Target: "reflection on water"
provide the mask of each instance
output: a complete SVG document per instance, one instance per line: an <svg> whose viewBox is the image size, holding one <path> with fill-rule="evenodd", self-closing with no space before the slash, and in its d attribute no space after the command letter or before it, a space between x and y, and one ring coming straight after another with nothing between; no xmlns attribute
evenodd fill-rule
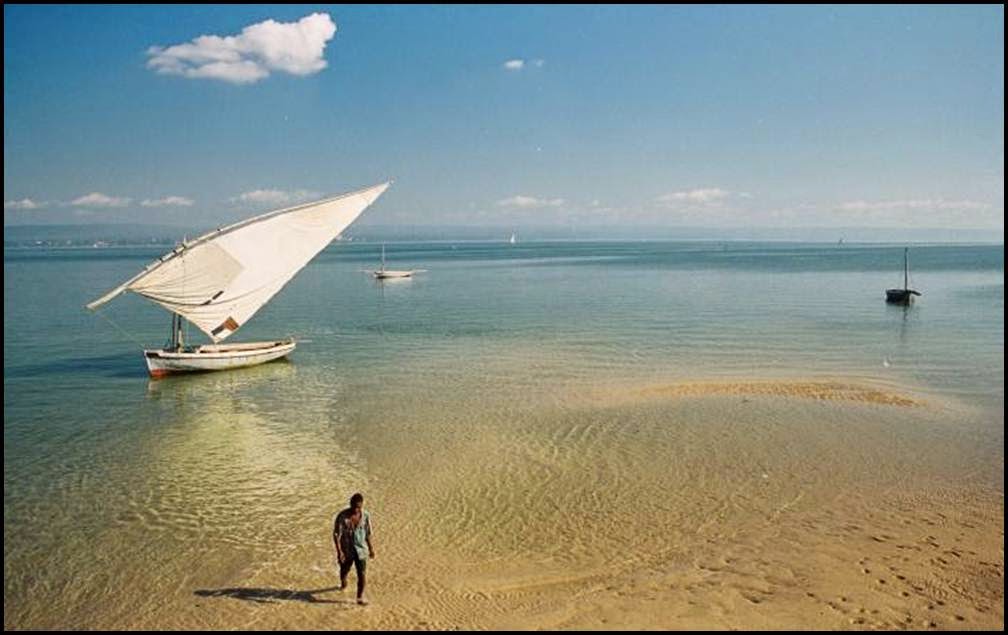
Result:
<svg viewBox="0 0 1008 635"><path fill-rule="evenodd" d="M912 324L912 322L916 315L916 311L915 307L912 303L899 305L887 303L886 305L887 313L898 320L899 327L898 336L898 340L902 347L906 345L907 341L908 330Z"/></svg>
<svg viewBox="0 0 1008 635"><path fill-rule="evenodd" d="M374 278L373 283L378 292L380 298L385 299L387 291L390 294L400 292L413 285L414 281L414 276L406 277Z"/></svg>
<svg viewBox="0 0 1008 635"><path fill-rule="evenodd" d="M408 277L398 277L376 278L374 281L378 288L383 289L386 287L393 287L411 284L414 280L413 275Z"/></svg>
<svg viewBox="0 0 1008 635"><path fill-rule="evenodd" d="M129 425L118 427L116 436L100 434L76 437L73 452L87 460L58 475L50 468L46 479L6 488L5 592L8 598L39 598L8 605L7 625L110 627L142 622L117 620L117 611L98 607L129 606L133 618L162 610L165 600L162 584L191 589L230 582L285 560L306 534L325 533L332 512L349 491L368 483L355 450L344 439L343 391L339 382L325 381L286 361L227 372L194 374L146 382L143 401L131 409ZM73 580L72 588L53 583Z"/></svg>
<svg viewBox="0 0 1008 635"><path fill-rule="evenodd" d="M184 399L189 395L197 393L204 399L216 394L227 394L236 391L253 389L262 382L293 381L297 372L297 365L288 358L284 357L265 364L223 371L217 371L170 374L161 378L150 378L147 383L147 396L153 398L161 398L167 396Z"/></svg>

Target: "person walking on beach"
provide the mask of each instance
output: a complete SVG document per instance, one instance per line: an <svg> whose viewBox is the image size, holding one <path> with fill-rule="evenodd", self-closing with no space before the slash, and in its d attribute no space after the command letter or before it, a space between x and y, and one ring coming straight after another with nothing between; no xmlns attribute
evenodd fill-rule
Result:
<svg viewBox="0 0 1008 635"><path fill-rule="evenodd" d="M357 583L357 603L363 605L369 604L364 595L367 560L375 556L371 541L371 529L369 513L363 509L364 496L356 492L351 498L349 507L343 510L336 516L333 532L333 538L339 566L341 592L347 585L347 577L352 565L356 569Z"/></svg>

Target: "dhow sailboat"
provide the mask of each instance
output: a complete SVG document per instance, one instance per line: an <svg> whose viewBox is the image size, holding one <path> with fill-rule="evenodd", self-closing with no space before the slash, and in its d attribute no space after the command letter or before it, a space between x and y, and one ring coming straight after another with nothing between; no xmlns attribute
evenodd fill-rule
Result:
<svg viewBox="0 0 1008 635"><path fill-rule="evenodd" d="M292 338L246 343L221 343L241 327L306 265L347 227L389 187L391 181L360 190L263 214L210 232L181 244L145 267L141 272L86 306L92 311L129 290L167 309L172 315L172 341L166 348L143 350L150 375L156 378L179 372L222 370L260 364L286 356L296 348L296 341ZM209 337L212 343L188 347L183 340L183 320L189 321Z"/></svg>

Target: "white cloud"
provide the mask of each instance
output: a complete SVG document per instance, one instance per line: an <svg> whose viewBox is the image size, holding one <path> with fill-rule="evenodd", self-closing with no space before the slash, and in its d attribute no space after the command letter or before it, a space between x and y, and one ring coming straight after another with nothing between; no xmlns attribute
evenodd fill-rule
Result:
<svg viewBox="0 0 1008 635"><path fill-rule="evenodd" d="M185 197L177 196L169 196L159 199L146 199L141 202L141 206L146 207L158 207L179 206L188 207L194 204L193 200Z"/></svg>
<svg viewBox="0 0 1008 635"><path fill-rule="evenodd" d="M843 203L836 208L841 211L859 214L869 214L877 212L922 211L974 211L990 209L990 204L968 200L952 201L947 201L943 199L910 199L912 200L870 201L859 200Z"/></svg>
<svg viewBox="0 0 1008 635"><path fill-rule="evenodd" d="M94 208L118 208L128 206L132 199L126 197L116 197L110 196L97 192L92 193L79 197L68 203L72 206Z"/></svg>
<svg viewBox="0 0 1008 635"><path fill-rule="evenodd" d="M666 206L675 207L685 205L715 205L721 203L731 195L730 192L716 188L704 188L668 193L658 197L655 201Z"/></svg>
<svg viewBox="0 0 1008 635"><path fill-rule="evenodd" d="M33 210L38 209L44 206L44 203L39 203L27 198L19 200L9 200L4 202L4 209L21 210Z"/></svg>
<svg viewBox="0 0 1008 635"><path fill-rule="evenodd" d="M503 68L510 71L520 71L524 69L527 63L525 59L521 58L514 58L506 61L502 64ZM534 59L527 62L537 68L542 68L546 61L542 59Z"/></svg>
<svg viewBox="0 0 1008 635"><path fill-rule="evenodd" d="M328 13L314 13L295 22L281 23L271 19L245 27L238 36L201 35L190 42L167 47L152 46L147 51L149 58L147 66L158 73L178 75L190 78L216 79L238 84L253 83L267 77L274 71L304 76L316 73L328 67L323 55L327 43L335 34L337 27Z"/></svg>
<svg viewBox="0 0 1008 635"><path fill-rule="evenodd" d="M243 193L231 199L232 203L248 204L259 206L268 206L272 205L277 206L296 203L320 197L319 193L306 190L301 190L287 191L271 189L259 189Z"/></svg>
<svg viewBox="0 0 1008 635"><path fill-rule="evenodd" d="M560 207L564 205L565 200L561 198L549 199L542 199L530 196L516 195L496 202L498 206L525 209L530 209L548 207Z"/></svg>

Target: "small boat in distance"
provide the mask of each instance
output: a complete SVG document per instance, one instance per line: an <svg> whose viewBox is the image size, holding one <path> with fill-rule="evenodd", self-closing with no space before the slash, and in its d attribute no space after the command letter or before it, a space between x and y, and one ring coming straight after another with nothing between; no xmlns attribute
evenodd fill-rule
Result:
<svg viewBox="0 0 1008 635"><path fill-rule="evenodd" d="M235 344L220 344L243 325L386 190L391 181L364 189L264 214L207 233L191 241L185 240L135 276L86 306L92 311L127 291L131 291L167 309L172 315L171 343L163 348L143 350L149 374L155 378L178 372L222 370L256 365L284 357L295 349L294 338ZM195 325L212 340L212 344L187 346L183 340L183 318Z"/></svg>
<svg viewBox="0 0 1008 635"><path fill-rule="evenodd" d="M517 242L516 232L512 232L512 233L508 241L510 245L511 244L516 244Z"/></svg>
<svg viewBox="0 0 1008 635"><path fill-rule="evenodd" d="M908 287L908 248L904 249L904 288L900 289L886 289L886 303L910 305L913 302L913 296L923 295L919 292Z"/></svg>
<svg viewBox="0 0 1008 635"><path fill-rule="evenodd" d="M385 252L385 246L383 242L382 249L381 264L380 269L371 271L372 274L375 278L380 280L394 278L408 278L415 274L426 270L390 270L386 269Z"/></svg>

